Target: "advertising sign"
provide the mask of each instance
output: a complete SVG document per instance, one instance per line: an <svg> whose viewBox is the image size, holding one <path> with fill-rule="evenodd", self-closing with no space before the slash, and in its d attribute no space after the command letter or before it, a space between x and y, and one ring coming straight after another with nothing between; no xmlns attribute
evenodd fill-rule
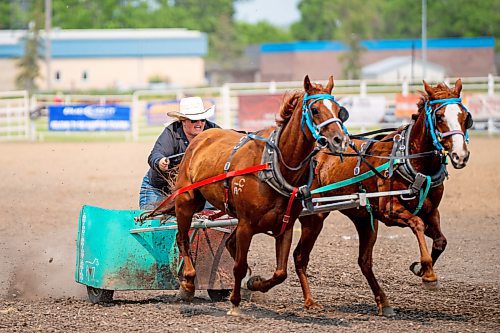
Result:
<svg viewBox="0 0 500 333"><path fill-rule="evenodd" d="M397 94L395 97L395 116L398 118L405 118L410 119L413 114L417 113L418 109L417 104L421 97L421 95L415 94L401 95L403 94Z"/></svg>
<svg viewBox="0 0 500 333"><path fill-rule="evenodd" d="M348 96L339 99L339 103L349 111L349 118L346 124L347 127L351 123L366 123L370 124L382 122L386 111L386 100L385 96L367 96L363 97L359 96Z"/></svg>
<svg viewBox="0 0 500 333"><path fill-rule="evenodd" d="M92 104L81 104L67 105L48 105L49 121L49 130L54 131L127 131L131 129L130 110L129 106L113 104L104 104L100 105Z"/></svg>
<svg viewBox="0 0 500 333"><path fill-rule="evenodd" d="M261 129L265 127L275 125L276 116L279 112L281 104L283 100L283 94L260 94L258 95L241 95L238 97L239 107L239 112L238 116L239 122L239 129L249 131L253 131Z"/></svg>
<svg viewBox="0 0 500 333"><path fill-rule="evenodd" d="M483 94L468 94L462 98L464 103L467 107L470 112L475 120L500 119L500 95L491 95L491 96Z"/></svg>
<svg viewBox="0 0 500 333"><path fill-rule="evenodd" d="M152 101L147 103L145 112L147 124L151 126L158 125L163 125L171 122L178 119L173 119L166 114L171 111L179 111L179 100L167 100L163 101ZM206 110L207 109L216 104L213 99L203 99L203 103Z"/></svg>

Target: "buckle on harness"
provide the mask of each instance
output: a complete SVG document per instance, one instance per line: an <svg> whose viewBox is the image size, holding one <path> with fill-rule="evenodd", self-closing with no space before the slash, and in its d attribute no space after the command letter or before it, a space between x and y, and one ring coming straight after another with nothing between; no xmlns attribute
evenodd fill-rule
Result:
<svg viewBox="0 0 500 333"><path fill-rule="evenodd" d="M367 202L367 197L366 192L360 192L359 194L358 192L359 201L359 205L363 207L366 206Z"/></svg>
<svg viewBox="0 0 500 333"><path fill-rule="evenodd" d="M307 209L310 213L314 211L314 206L312 200L312 196L309 187L310 186L304 185L298 188L298 192L301 197L303 205L303 207Z"/></svg>
<svg viewBox="0 0 500 333"><path fill-rule="evenodd" d="M413 193L417 193L422 187L423 185L426 180L426 176L420 173L417 173L415 177L415 179L413 183L411 184L410 189Z"/></svg>

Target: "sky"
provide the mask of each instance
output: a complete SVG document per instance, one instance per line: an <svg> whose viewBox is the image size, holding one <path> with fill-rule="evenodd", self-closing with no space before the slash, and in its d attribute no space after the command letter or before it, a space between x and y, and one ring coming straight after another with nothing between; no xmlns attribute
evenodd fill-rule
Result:
<svg viewBox="0 0 500 333"><path fill-rule="evenodd" d="M251 23L255 23L259 21L266 20L274 25L281 26L287 26L301 18L297 7L299 0L245 0L237 2L235 6L236 10L236 19L240 21L245 21Z"/></svg>

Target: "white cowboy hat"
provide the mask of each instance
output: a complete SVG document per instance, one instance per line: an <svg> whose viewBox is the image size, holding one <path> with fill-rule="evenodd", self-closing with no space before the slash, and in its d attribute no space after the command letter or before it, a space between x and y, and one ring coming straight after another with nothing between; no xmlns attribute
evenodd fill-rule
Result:
<svg viewBox="0 0 500 333"><path fill-rule="evenodd" d="M214 115L215 105L212 106L206 110L201 97L188 97L180 99L179 111L171 111L167 113L168 116L177 118L182 119L199 120L206 119Z"/></svg>

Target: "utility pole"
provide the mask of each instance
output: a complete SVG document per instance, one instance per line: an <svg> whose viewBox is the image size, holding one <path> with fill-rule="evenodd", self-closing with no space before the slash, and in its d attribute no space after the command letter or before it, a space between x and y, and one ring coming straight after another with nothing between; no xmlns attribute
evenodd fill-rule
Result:
<svg viewBox="0 0 500 333"><path fill-rule="evenodd" d="M426 29L427 23L427 2L426 0L422 0L422 62L423 68L422 79L426 79L427 55L427 27Z"/></svg>
<svg viewBox="0 0 500 333"><path fill-rule="evenodd" d="M45 34L44 38L45 44L45 52L46 74L46 89L51 91L51 27L52 5L52 0L45 0Z"/></svg>

